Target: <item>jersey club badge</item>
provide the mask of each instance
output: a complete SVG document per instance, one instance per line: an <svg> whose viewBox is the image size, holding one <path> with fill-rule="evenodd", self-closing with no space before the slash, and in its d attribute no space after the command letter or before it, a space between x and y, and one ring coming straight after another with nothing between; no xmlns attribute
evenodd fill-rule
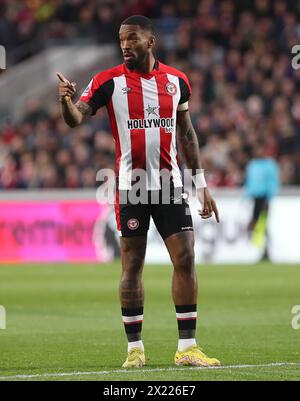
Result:
<svg viewBox="0 0 300 401"><path fill-rule="evenodd" d="M171 82L168 82L165 87L168 94L172 95L172 96L176 94L177 92L177 88L175 84Z"/></svg>

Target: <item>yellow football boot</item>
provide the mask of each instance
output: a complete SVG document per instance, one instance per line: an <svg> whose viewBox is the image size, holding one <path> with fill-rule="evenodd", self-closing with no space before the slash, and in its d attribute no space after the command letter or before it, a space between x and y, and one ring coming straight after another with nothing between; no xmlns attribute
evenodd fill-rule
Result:
<svg viewBox="0 0 300 401"><path fill-rule="evenodd" d="M175 364L181 366L199 366L210 367L219 366L221 365L220 361L214 358L210 358L206 355L205 355L200 347L196 345L194 345L181 352L177 350L177 351L175 355Z"/></svg>
<svg viewBox="0 0 300 401"><path fill-rule="evenodd" d="M126 360L122 366L124 368L139 368L145 365L146 364L145 359L145 355L143 350L139 348L133 348L128 354L128 356Z"/></svg>

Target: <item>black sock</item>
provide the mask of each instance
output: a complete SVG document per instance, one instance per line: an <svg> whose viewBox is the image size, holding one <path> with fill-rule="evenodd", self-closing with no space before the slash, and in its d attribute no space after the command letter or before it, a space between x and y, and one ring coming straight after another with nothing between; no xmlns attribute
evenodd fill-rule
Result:
<svg viewBox="0 0 300 401"><path fill-rule="evenodd" d="M141 340L141 336L143 317L143 307L138 307L140 308L122 308L122 319L124 324L125 330L127 336L128 342L140 341Z"/></svg>
<svg viewBox="0 0 300 401"><path fill-rule="evenodd" d="M175 306L179 333L179 339L188 339L195 338L196 329L197 313L197 305L195 304L193 305L185 305Z"/></svg>

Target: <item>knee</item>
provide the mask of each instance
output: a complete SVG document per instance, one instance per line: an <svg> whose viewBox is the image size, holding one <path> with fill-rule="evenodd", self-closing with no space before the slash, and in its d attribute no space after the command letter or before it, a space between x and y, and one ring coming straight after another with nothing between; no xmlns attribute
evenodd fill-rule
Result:
<svg viewBox="0 0 300 401"><path fill-rule="evenodd" d="M187 248L185 247L177 252L177 253L174 260L174 266L175 270L179 270L183 272L189 273L194 273L194 259L195 257L193 248Z"/></svg>
<svg viewBox="0 0 300 401"><path fill-rule="evenodd" d="M145 253L144 246L139 247L137 246L132 246L131 242L128 244L127 242L123 241L121 248L122 264L123 276L128 278L133 279L137 277L141 274L143 268Z"/></svg>
<svg viewBox="0 0 300 401"><path fill-rule="evenodd" d="M141 275L143 267L144 261L144 255L140 254L137 252L129 252L123 251L122 259L123 261L122 266L123 264L123 272L122 276L125 278L130 279L135 279L139 277Z"/></svg>
<svg viewBox="0 0 300 401"><path fill-rule="evenodd" d="M127 258L126 263L123 267L123 275L126 276L134 278L140 275L142 271L144 262L143 258L141 258L137 256L131 256Z"/></svg>

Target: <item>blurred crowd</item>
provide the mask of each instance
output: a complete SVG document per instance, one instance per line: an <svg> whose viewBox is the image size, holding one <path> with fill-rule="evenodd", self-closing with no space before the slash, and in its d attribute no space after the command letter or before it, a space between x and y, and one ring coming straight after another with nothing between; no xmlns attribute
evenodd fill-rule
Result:
<svg viewBox="0 0 300 401"><path fill-rule="evenodd" d="M105 109L98 111L96 118L92 118L86 123L74 129L70 129L64 122L60 114L60 108L58 104L54 104L45 111L35 99L29 99L27 106L26 118L17 126L8 122L4 125L0 139L0 187L9 189L16 188L66 188L93 187L97 186L96 179L96 173L99 169L106 168L114 169L115 150L114 142L111 135Z"/></svg>
<svg viewBox="0 0 300 401"><path fill-rule="evenodd" d="M93 36L97 41L117 43L117 33L120 21L131 14L144 14L154 19L158 38L156 53L158 59L182 70L188 75L193 91L190 107L191 115L198 137L209 184L213 186L237 187L243 184L246 165L256 152L256 146L264 146L266 155L279 161L282 185L300 185L300 70L292 69L292 47L300 42L300 0L250 0L236 1L198 0L170 1L146 0L108 1L54 0L8 1L0 0L0 41L13 49L26 41L34 40L38 32L39 40ZM44 110L38 101L30 99L27 105L26 119L17 124L7 121L0 130L0 188L42 188L62 187L71 188L96 186L95 173L100 168L114 166L114 144L105 110L100 110L95 117L88 120L80 127L71 130L65 125L60 116L58 103Z"/></svg>
<svg viewBox="0 0 300 401"><path fill-rule="evenodd" d="M119 0L0 0L0 43L5 46L9 53L13 53L13 60L19 61L31 55L40 49L46 44L63 40L71 42L75 38L90 38L100 43L115 42L115 36L118 32L119 24L126 17L133 14L143 14L154 17L159 15L160 4L164 3L157 0L127 0L123 1Z"/></svg>

